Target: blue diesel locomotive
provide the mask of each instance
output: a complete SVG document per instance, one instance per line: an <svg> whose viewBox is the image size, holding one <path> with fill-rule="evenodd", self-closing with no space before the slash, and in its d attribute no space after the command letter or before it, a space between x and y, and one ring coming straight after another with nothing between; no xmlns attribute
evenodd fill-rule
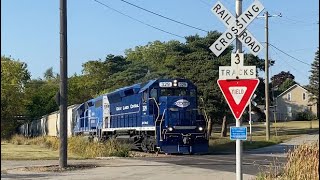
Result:
<svg viewBox="0 0 320 180"><path fill-rule="evenodd" d="M146 83L142 83L118 89L110 93L105 94L81 104L75 111L75 120L74 135L88 135L98 140L106 140L110 138L124 139L130 141L138 148L146 152L159 151L166 153L181 153L185 154L204 153L208 151L207 120L202 116L197 103L197 87L187 79L158 79L156 80L151 80Z"/></svg>

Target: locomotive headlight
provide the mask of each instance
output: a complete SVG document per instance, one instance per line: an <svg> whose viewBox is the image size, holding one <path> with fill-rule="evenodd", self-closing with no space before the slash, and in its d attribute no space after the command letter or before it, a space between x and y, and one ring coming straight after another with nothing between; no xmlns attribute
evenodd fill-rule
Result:
<svg viewBox="0 0 320 180"><path fill-rule="evenodd" d="M175 86L176 88L177 84L177 80L174 80L173 82L173 86Z"/></svg>
<svg viewBox="0 0 320 180"><path fill-rule="evenodd" d="M173 131L173 128L172 127L168 127L168 131Z"/></svg>
<svg viewBox="0 0 320 180"><path fill-rule="evenodd" d="M199 132L200 131L203 131L203 127L199 126L201 127L198 127Z"/></svg>

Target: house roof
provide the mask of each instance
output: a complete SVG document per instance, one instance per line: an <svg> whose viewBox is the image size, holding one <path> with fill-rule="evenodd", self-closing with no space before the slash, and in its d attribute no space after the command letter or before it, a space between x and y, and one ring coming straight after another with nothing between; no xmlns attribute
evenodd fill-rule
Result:
<svg viewBox="0 0 320 180"><path fill-rule="evenodd" d="M299 87L307 91L309 91L307 89L302 86L298 84L295 84L293 85L283 92L276 97L277 98L290 91L294 88L297 87Z"/></svg>

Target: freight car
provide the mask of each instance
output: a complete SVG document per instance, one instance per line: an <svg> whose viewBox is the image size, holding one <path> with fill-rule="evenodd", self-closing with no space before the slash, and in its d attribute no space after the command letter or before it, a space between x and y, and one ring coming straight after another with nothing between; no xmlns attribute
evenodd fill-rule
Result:
<svg viewBox="0 0 320 180"><path fill-rule="evenodd" d="M43 115L41 119L31 121L31 122L21 125L18 129L18 133L23 135L26 136L32 137L39 136L54 136L59 137L59 133L60 131L59 129L60 115L59 111L56 111L44 116ZM67 107L67 114L68 112L67 119L67 134L69 138L73 135L73 131L75 123L75 118L74 114L75 109L80 105L76 104Z"/></svg>
<svg viewBox="0 0 320 180"><path fill-rule="evenodd" d="M138 148L144 151L161 151L167 153L203 153L208 152L207 122L201 115L197 101L197 87L187 79L160 79L156 80L151 80L146 83L141 83L118 89L110 93L104 94L79 105L75 110L75 120L74 135L87 135L97 140L106 140L110 138L123 139L129 140Z"/></svg>

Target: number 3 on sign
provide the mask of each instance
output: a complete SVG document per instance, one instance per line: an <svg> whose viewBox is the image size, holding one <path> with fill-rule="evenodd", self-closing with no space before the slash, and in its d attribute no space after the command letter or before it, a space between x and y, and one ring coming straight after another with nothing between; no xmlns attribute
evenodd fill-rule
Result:
<svg viewBox="0 0 320 180"><path fill-rule="evenodd" d="M235 63L238 64L240 63L240 59L239 54L236 54L235 57L235 61L236 59Z"/></svg>
<svg viewBox="0 0 320 180"><path fill-rule="evenodd" d="M244 56L244 54L242 53L232 53L231 56L231 66L243 66Z"/></svg>

